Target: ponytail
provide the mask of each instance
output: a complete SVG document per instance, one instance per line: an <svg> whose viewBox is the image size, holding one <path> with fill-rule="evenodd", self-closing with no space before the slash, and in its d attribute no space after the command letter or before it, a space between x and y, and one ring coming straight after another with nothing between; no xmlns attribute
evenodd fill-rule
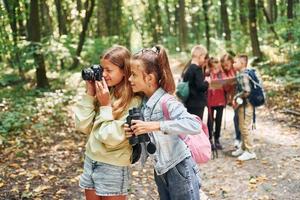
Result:
<svg viewBox="0 0 300 200"><path fill-rule="evenodd" d="M163 88L167 93L173 94L175 91L175 84L173 76L171 71L167 54L165 50L162 46L158 45L157 45L152 48L147 48L143 49L134 55L132 59L136 59L141 61L142 62L144 67L147 74L154 74L156 78L158 86Z"/></svg>
<svg viewBox="0 0 300 200"><path fill-rule="evenodd" d="M159 85L166 91L171 94L173 94L175 91L175 83L172 72L170 66L167 54L165 50L162 46L158 45L155 46L155 47L158 51L158 62L159 68L161 71L161 76L159 81Z"/></svg>

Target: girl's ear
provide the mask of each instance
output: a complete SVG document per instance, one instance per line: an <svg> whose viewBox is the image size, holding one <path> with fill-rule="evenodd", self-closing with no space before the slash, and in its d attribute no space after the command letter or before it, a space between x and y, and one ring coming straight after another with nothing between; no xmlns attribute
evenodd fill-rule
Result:
<svg viewBox="0 0 300 200"><path fill-rule="evenodd" d="M150 73L151 74L147 74L145 78L146 84L150 86L150 85L154 85L152 84L156 82L156 78L154 74Z"/></svg>

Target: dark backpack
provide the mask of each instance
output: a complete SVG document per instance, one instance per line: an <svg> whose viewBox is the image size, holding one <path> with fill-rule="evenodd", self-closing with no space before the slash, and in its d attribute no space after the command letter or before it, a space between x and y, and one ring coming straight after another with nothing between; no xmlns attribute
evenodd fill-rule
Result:
<svg viewBox="0 0 300 200"><path fill-rule="evenodd" d="M248 97L249 102L252 104L253 108L253 124L252 128L255 128L256 118L255 107L262 106L265 102L265 93L261 82L256 73L255 69L246 69L245 73L247 74L250 80L250 83L251 91Z"/></svg>
<svg viewBox="0 0 300 200"><path fill-rule="evenodd" d="M251 90L250 94L248 97L249 102L255 107L262 106L265 102L265 95L263 87L261 82L257 76L256 73L255 69L246 69L245 73L247 74L250 80L250 84Z"/></svg>

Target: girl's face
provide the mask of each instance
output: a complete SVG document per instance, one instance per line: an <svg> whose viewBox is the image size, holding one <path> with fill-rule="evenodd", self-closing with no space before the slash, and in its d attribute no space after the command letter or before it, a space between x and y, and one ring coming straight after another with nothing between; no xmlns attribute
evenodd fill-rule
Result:
<svg viewBox="0 0 300 200"><path fill-rule="evenodd" d="M131 74L129 78L129 83L130 81L133 92L145 92L146 89L147 91L147 84L145 78L145 73L143 73L143 67L139 61L135 60L131 62Z"/></svg>
<svg viewBox="0 0 300 200"><path fill-rule="evenodd" d="M223 63L223 69L226 71L230 71L233 67L233 62L230 60L225 60Z"/></svg>
<svg viewBox="0 0 300 200"><path fill-rule="evenodd" d="M213 64L212 71L215 75L216 74L220 72L221 71L220 67L220 63L217 61L216 60Z"/></svg>
<svg viewBox="0 0 300 200"><path fill-rule="evenodd" d="M106 59L102 59L101 62L101 64L103 68L103 76L106 82L109 87L112 87L117 85L123 80L124 74L123 70L118 66L114 64L108 60Z"/></svg>

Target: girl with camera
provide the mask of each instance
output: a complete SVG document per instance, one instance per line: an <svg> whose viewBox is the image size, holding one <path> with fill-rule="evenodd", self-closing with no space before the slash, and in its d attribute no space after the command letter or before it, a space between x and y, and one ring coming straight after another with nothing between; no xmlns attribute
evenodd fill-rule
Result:
<svg viewBox="0 0 300 200"><path fill-rule="evenodd" d="M131 54L124 46L116 46L106 51L101 60L101 64L103 71L103 76L101 81L86 81L86 93L78 103L74 107L76 129L84 133L89 134L89 138L86 145L84 168L83 172L80 178L79 184L81 188L85 189L85 195L87 200L125 200L128 193L129 185L129 170L130 160L132 153L132 148L127 139L123 128L129 109L140 105L140 99L134 96L132 89L128 80L130 72L129 63Z"/></svg>
<svg viewBox="0 0 300 200"><path fill-rule="evenodd" d="M174 93L175 85L168 59L165 49L160 46L156 46L151 49L144 49L134 55L131 61L131 75L129 79L134 93L142 92L144 95L141 111L145 120L132 120L130 129L126 123L125 128L127 137L149 133L151 140L155 145L156 149L155 153L150 155L154 163L154 171L155 181L158 188L159 195L161 200L199 200L200 180L198 174L199 170L194 160L192 159L190 151L184 142L179 136L179 134L200 134L200 124L196 116L189 114L183 104L170 95ZM170 118L169 120L165 120L162 108L162 101L169 95L170 98L165 102ZM141 161L143 162L149 154L143 148Z"/></svg>

